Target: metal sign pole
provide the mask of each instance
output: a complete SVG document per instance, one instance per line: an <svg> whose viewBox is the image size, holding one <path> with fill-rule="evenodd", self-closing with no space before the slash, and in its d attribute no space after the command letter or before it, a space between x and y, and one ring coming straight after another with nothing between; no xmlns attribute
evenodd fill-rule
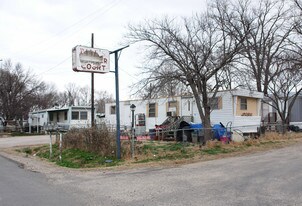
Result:
<svg viewBox="0 0 302 206"><path fill-rule="evenodd" d="M116 122L117 120L116 129L116 135L117 153L117 158L120 159L121 159L121 152L120 133L120 113L119 96L119 81L118 64L118 52L115 52L115 75L116 93Z"/></svg>
<svg viewBox="0 0 302 206"><path fill-rule="evenodd" d="M120 113L119 96L119 83L118 66L118 52L128 47L129 47L129 45L111 52L109 53L115 55L115 69L114 74L115 72L115 77L116 95L116 136L117 154L117 159L121 159L121 150L120 133Z"/></svg>
<svg viewBox="0 0 302 206"><path fill-rule="evenodd" d="M52 147L52 135L51 131L49 132L50 136L50 158L48 159L52 159L53 152Z"/></svg>
<svg viewBox="0 0 302 206"><path fill-rule="evenodd" d="M94 72L92 72L91 75L91 127L94 127ZM94 33L92 33L91 40L91 47L94 48Z"/></svg>

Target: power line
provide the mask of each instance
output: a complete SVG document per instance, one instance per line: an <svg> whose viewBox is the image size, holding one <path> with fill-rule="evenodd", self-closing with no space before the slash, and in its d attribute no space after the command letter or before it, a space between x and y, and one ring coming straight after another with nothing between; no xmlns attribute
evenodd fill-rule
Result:
<svg viewBox="0 0 302 206"><path fill-rule="evenodd" d="M41 75L50 71L57 68L57 67L61 65L71 58L73 56L68 56L70 57L63 59L65 60L60 61L59 63L52 67L38 74L39 75ZM87 46L90 42L87 42L89 43L86 43Z"/></svg>
<svg viewBox="0 0 302 206"><path fill-rule="evenodd" d="M139 82L139 79L135 76L133 76L133 75L129 73L125 70L119 67L119 71L120 70L126 74L134 79L138 80Z"/></svg>
<svg viewBox="0 0 302 206"><path fill-rule="evenodd" d="M69 56L69 57L60 62L54 66L48 69L47 70L40 73L37 75L41 75L52 70L56 68L67 61L67 60L71 59L72 56Z"/></svg>
<svg viewBox="0 0 302 206"><path fill-rule="evenodd" d="M102 10L109 5L111 4L109 4L105 5L105 6L98 9L84 17L78 21L69 26L58 32L53 36L56 36L63 33L64 32L70 28L71 28L75 26L89 17L92 16ZM119 1L121 0L117 0L115 1ZM114 4L113 2L112 4Z"/></svg>
<svg viewBox="0 0 302 206"><path fill-rule="evenodd" d="M109 11L121 2L121 0L117 0L111 4L108 4L101 8L93 12L81 19L75 23L65 28L59 32L56 33L52 38L75 26L89 17L94 15L97 13L99 13L103 15ZM71 56L68 56L70 57L64 59L54 66L38 74L39 75L45 74L46 73L57 68L71 58ZM58 45L55 43L59 42L64 39L73 35L84 28L85 27L81 27L81 28L77 30L71 35L69 35L53 44L51 45ZM97 15L88 22L87 22L85 26L89 25L92 22L100 16L101 15ZM38 46L43 43L49 41L49 39L47 39L45 40L40 42L35 45L36 46ZM51 47L47 47L47 49L44 48L40 53L49 49ZM107 9L103 12L99 12L102 10L106 8L107 6Z"/></svg>
<svg viewBox="0 0 302 206"><path fill-rule="evenodd" d="M57 36L63 33L71 28L75 27L82 22L88 18L92 16L96 16L89 21L83 26L76 30L71 34L64 37L51 44L51 46L45 47L42 49L36 52L37 53L41 54L42 52L46 51L50 48L57 45L57 43L64 40L65 39L74 35L78 32L80 31L96 19L101 16L108 12L110 10L121 2L121 0L116 0L115 2L108 4L96 10L78 21L66 27L60 31L55 34L51 37L41 41L31 46L26 46L26 49L35 48L41 45L42 44L46 44L56 37ZM20 53L18 52L13 55Z"/></svg>

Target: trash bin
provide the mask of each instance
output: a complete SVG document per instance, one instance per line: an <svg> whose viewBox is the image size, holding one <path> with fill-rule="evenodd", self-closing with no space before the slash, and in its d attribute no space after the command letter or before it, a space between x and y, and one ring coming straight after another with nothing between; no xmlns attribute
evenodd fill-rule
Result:
<svg viewBox="0 0 302 206"><path fill-rule="evenodd" d="M154 140L156 136L156 130L154 129L149 129L149 135L151 140Z"/></svg>
<svg viewBox="0 0 302 206"><path fill-rule="evenodd" d="M191 135L192 135L192 143L197 143L198 141L198 134L196 130L194 130Z"/></svg>

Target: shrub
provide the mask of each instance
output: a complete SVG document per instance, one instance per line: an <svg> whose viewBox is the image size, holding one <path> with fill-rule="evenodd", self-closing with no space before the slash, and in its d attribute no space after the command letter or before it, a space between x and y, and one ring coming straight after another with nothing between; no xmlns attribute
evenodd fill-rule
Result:
<svg viewBox="0 0 302 206"><path fill-rule="evenodd" d="M87 128L75 129L75 128L70 130L64 135L63 140L63 148L70 149L79 149L85 151L93 152L98 154L102 156L106 156L110 157L115 156L116 146L115 141L114 134L110 132L107 128L108 127L103 126L102 128Z"/></svg>
<svg viewBox="0 0 302 206"><path fill-rule="evenodd" d="M32 152L33 152L31 148L27 147L25 148L21 151L27 154L32 154Z"/></svg>

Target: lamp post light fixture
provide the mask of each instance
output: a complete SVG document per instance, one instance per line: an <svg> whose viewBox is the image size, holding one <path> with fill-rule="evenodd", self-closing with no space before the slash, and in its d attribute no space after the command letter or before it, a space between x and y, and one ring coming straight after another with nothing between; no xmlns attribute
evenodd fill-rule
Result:
<svg viewBox="0 0 302 206"><path fill-rule="evenodd" d="M131 148L132 156L133 159L134 157L134 135L135 137L134 132L135 134L134 125L134 114L136 106L133 104L131 104L130 108L132 115L131 131L131 144L132 142L131 146L132 150Z"/></svg>

